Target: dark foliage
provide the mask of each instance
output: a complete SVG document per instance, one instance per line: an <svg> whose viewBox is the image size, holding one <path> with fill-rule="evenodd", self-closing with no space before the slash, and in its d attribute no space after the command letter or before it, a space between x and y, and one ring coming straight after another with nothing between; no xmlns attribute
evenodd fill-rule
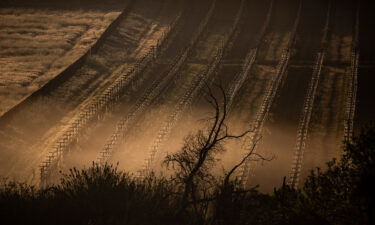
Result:
<svg viewBox="0 0 375 225"><path fill-rule="evenodd" d="M214 116L208 120L208 129L199 131L194 135L189 135L180 151L165 158L164 165L174 170L175 174L169 178L155 177L152 173L139 178L117 170L116 166L108 165L100 166L94 163L90 168L82 170L72 169L67 174L63 174L59 184L40 190L26 184L3 181L0 187L0 216L2 224L47 224L114 225L118 224L137 225L194 225L243 225L247 224L260 225L316 225L352 225L357 224L366 225L374 224L375 206L374 187L375 171L375 124L369 124L351 143L346 143L343 155L340 160L334 159L327 163L327 169L323 170L318 168L311 173L300 190L294 189L284 183L280 188L276 188L272 194L262 194L255 188L245 189L234 179L229 176L247 159L268 160L249 149L249 154L222 178L214 177L210 171L217 161L216 156L225 150L222 144L228 139L240 138L251 131L246 131L238 136L229 134L225 121L227 116L227 102L224 90L220 88L223 100L221 105L209 88L208 101L215 111Z"/></svg>
<svg viewBox="0 0 375 225"><path fill-rule="evenodd" d="M347 143L342 158L339 160L334 159L327 163L328 169L324 171L317 169L313 171L306 181L303 190L312 208L316 213L325 218L332 224L375 224L374 215L375 217L375 195L374 197L375 186L373 181L375 177L375 127L373 123L363 129L359 136L353 139L352 143Z"/></svg>
<svg viewBox="0 0 375 225"><path fill-rule="evenodd" d="M60 184L44 190L39 190L25 184L3 181L0 192L0 210L2 224L164 224L213 224L217 225L246 224L374 224L374 165L375 127L372 123L344 149L343 157L339 160L334 159L328 163L328 169L324 171L320 169L313 170L301 190L295 190L286 185L276 189L273 194L262 194L254 188L247 190L242 189L235 181L216 183L211 192L198 196L194 203L197 207L188 207L194 204L190 202L181 214L181 207L184 192L180 182L175 179L156 178L153 174L146 178L139 179L117 170L117 168L109 165L102 167L94 164L89 169L81 170L72 169L69 173L64 175Z"/></svg>
<svg viewBox="0 0 375 225"><path fill-rule="evenodd" d="M214 116L208 120L208 129L199 131L194 135L189 135L180 151L166 157L164 164L176 173L170 178L155 177L151 172L141 179L117 170L116 166L108 165L100 166L94 163L90 168L82 170L71 169L67 174L63 174L59 184L40 190L26 184L4 181L0 185L0 212L1 224L83 224L102 225L106 224L149 225L185 225L201 224L214 225L243 225L247 224L288 225L306 224L335 225L374 224L375 206L374 187L375 171L375 124L370 124L350 143L346 143L343 155L340 160L334 159L327 163L327 169L323 170L318 168L311 173L300 190L295 190L284 183L280 188L276 188L272 194L262 194L255 188L245 189L231 176L245 160L268 160L249 149L249 154L222 178L212 176L211 170L217 161L216 156L225 150L222 144L228 139L240 138L252 131L246 131L238 136L229 134L225 121L227 116L227 102L224 90L219 87L223 98L221 105L209 89L207 100L215 111Z"/></svg>
<svg viewBox="0 0 375 225"><path fill-rule="evenodd" d="M157 179L152 175L141 180L136 179L125 173L119 171L114 167L109 165L101 166L94 164L89 169L83 170L72 169L68 174L64 174L60 184L44 190L37 190L24 184L10 183L5 182L1 188L0 197L0 211L2 224L176 224L177 219L173 216L178 201L173 194L173 182L162 179ZM184 220L182 217L177 220Z"/></svg>

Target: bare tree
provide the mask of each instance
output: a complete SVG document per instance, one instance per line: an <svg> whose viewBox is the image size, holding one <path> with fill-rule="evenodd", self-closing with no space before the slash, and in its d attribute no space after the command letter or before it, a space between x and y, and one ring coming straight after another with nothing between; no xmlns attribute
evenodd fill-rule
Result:
<svg viewBox="0 0 375 225"><path fill-rule="evenodd" d="M230 139L239 139L252 132L252 130L247 130L238 135L233 135L229 133L226 122L228 115L228 100L223 86L215 86L220 92L222 100L220 101L213 93L210 87L207 86L206 100L214 110L214 116L208 119L209 124L208 129L196 131L197 133L188 135L185 139L183 147L179 152L165 156L163 163L168 168L172 168L175 172L175 178L181 185L183 195L182 198L182 206L184 210L190 203L197 212L198 203L205 202L201 199L210 199L208 192L211 188L215 186L216 181L211 171L217 161L216 154L223 152L224 148L223 144ZM262 159L266 160L266 158L262 157L254 152L255 146L253 146L247 155L227 173L224 179L224 185L228 185L231 175L247 160L254 155L258 156Z"/></svg>

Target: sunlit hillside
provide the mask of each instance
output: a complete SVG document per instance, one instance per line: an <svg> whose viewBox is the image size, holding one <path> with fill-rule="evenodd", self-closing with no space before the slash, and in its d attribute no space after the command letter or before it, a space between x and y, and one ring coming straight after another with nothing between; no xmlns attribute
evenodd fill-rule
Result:
<svg viewBox="0 0 375 225"><path fill-rule="evenodd" d="M105 11L75 10L38 9L16 8L0 8L0 116L5 112L42 86L85 53L89 48L100 36L109 24L120 14L119 10L111 12Z"/></svg>
<svg viewBox="0 0 375 225"><path fill-rule="evenodd" d="M44 186L52 185L60 178L60 171L68 171L71 167L85 168L94 163L119 163L118 168L140 176L154 172L159 175L171 173L162 164L166 156L180 151L187 137L199 130L206 132L215 114L213 107L223 106L225 113L224 133L230 136L243 134L242 138L234 138L222 143L212 174L217 175L234 167L253 149L258 154L272 160L246 160L233 175L245 188L260 185L260 191L271 192L285 180L292 188L298 188L314 167L326 167L325 162L341 155L343 142L349 142L364 124L375 118L374 95L375 41L373 5L370 1L347 0L114 0L104 4L100 1L70 1L65 4L58 0L50 2L17 0L0 9L0 121L0 175ZM218 101L206 101L214 96Z"/></svg>

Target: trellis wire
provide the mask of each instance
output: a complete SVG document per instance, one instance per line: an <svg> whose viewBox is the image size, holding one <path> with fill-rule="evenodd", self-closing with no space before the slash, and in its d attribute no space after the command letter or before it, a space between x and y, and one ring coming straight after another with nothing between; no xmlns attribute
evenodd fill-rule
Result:
<svg viewBox="0 0 375 225"><path fill-rule="evenodd" d="M299 179L302 167L304 152L306 145L313 107L321 72L327 46L327 40L330 23L332 1L329 1L328 6L326 20L324 28L323 36L321 42L321 50L318 52L313 70L312 76L304 103L298 128L296 141L294 149L294 158L292 162L291 170L288 182L289 185L294 188L297 188L299 183Z"/></svg>
<svg viewBox="0 0 375 225"><path fill-rule="evenodd" d="M124 140L126 133L129 128L130 124L135 120L138 115L144 111L154 98L156 96L162 91L164 86L169 82L182 67L186 60L189 54L199 38L203 33L207 26L208 21L211 17L216 4L216 0L214 0L211 6L209 11L206 15L204 19L200 24L198 28L187 47L177 56L175 60L170 67L168 74L160 80L155 81L152 85L143 95L137 102L131 111L126 117L122 118L118 124L117 124L115 132L111 136L97 160L101 164L103 164L109 160L113 153L120 145Z"/></svg>
<svg viewBox="0 0 375 225"><path fill-rule="evenodd" d="M107 88L102 94L92 100L92 103L82 109L78 116L74 121L70 123L68 127L58 139L52 150L49 153L46 160L40 165L40 183L41 187L46 187L49 183L56 169L58 168L64 153L68 152L71 147L77 142L80 134L84 131L88 124L101 119L107 111L111 110L112 107L122 95L125 88L130 84L134 77L143 71L147 66L153 62L158 54L165 48L169 38L168 35L179 20L182 14L179 14L173 22L168 26L155 46L150 47L143 57L140 58L128 72L122 75L114 81L114 83Z"/></svg>

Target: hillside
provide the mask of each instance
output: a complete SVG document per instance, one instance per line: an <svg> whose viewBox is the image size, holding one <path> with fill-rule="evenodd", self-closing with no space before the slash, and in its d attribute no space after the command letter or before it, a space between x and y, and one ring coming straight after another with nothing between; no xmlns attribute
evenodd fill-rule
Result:
<svg viewBox="0 0 375 225"><path fill-rule="evenodd" d="M191 0L128 0L120 17L108 26L118 13L111 11L98 11L94 9L62 10L61 17L53 16L60 4L32 3L40 9L2 9L5 24L18 32L17 25L31 30L32 24L19 23L20 18L33 18L38 26L65 33L72 36L51 38L57 33L51 32L47 42L41 37L16 34L4 34L9 40L0 40L5 47L0 52L8 57L1 68L8 96L25 96L26 88L31 95L5 112L0 118L0 175L24 180L36 184L53 184L59 177L59 170L65 171L72 167L85 168L93 161L103 163L119 163L119 168L135 174L148 172L167 173L164 167L160 166L165 156L181 149L185 137L199 129L205 129L213 110L207 100L209 88L214 88L214 96L222 96L214 87L219 86L224 89L228 111L227 126L230 134L239 134L246 130L250 130L242 140L229 140L223 146L225 150L213 172L219 174L236 164L254 147L258 154L273 158L270 162L259 163L248 160L235 175L245 187L260 185L262 191L272 192L274 187L281 185L285 176L289 185L298 189L313 167L325 167L325 162L342 154L341 147L344 141L350 141L359 128L374 118L374 107L372 103L375 93L372 87L374 63L373 5L370 1L308 0ZM107 30L87 54L58 74L62 61L65 66L88 47L87 39L94 41L106 26ZM11 53L22 55L25 50L32 49L28 64L18 58L10 63ZM66 25L63 20L70 16L72 25ZM46 18L54 18L47 24L41 22ZM101 5L93 1L91 8ZM123 3L114 0L112 6ZM32 72L46 75L33 76ZM16 16L17 12L23 12L22 16ZM5 96L6 101L15 101Z"/></svg>

